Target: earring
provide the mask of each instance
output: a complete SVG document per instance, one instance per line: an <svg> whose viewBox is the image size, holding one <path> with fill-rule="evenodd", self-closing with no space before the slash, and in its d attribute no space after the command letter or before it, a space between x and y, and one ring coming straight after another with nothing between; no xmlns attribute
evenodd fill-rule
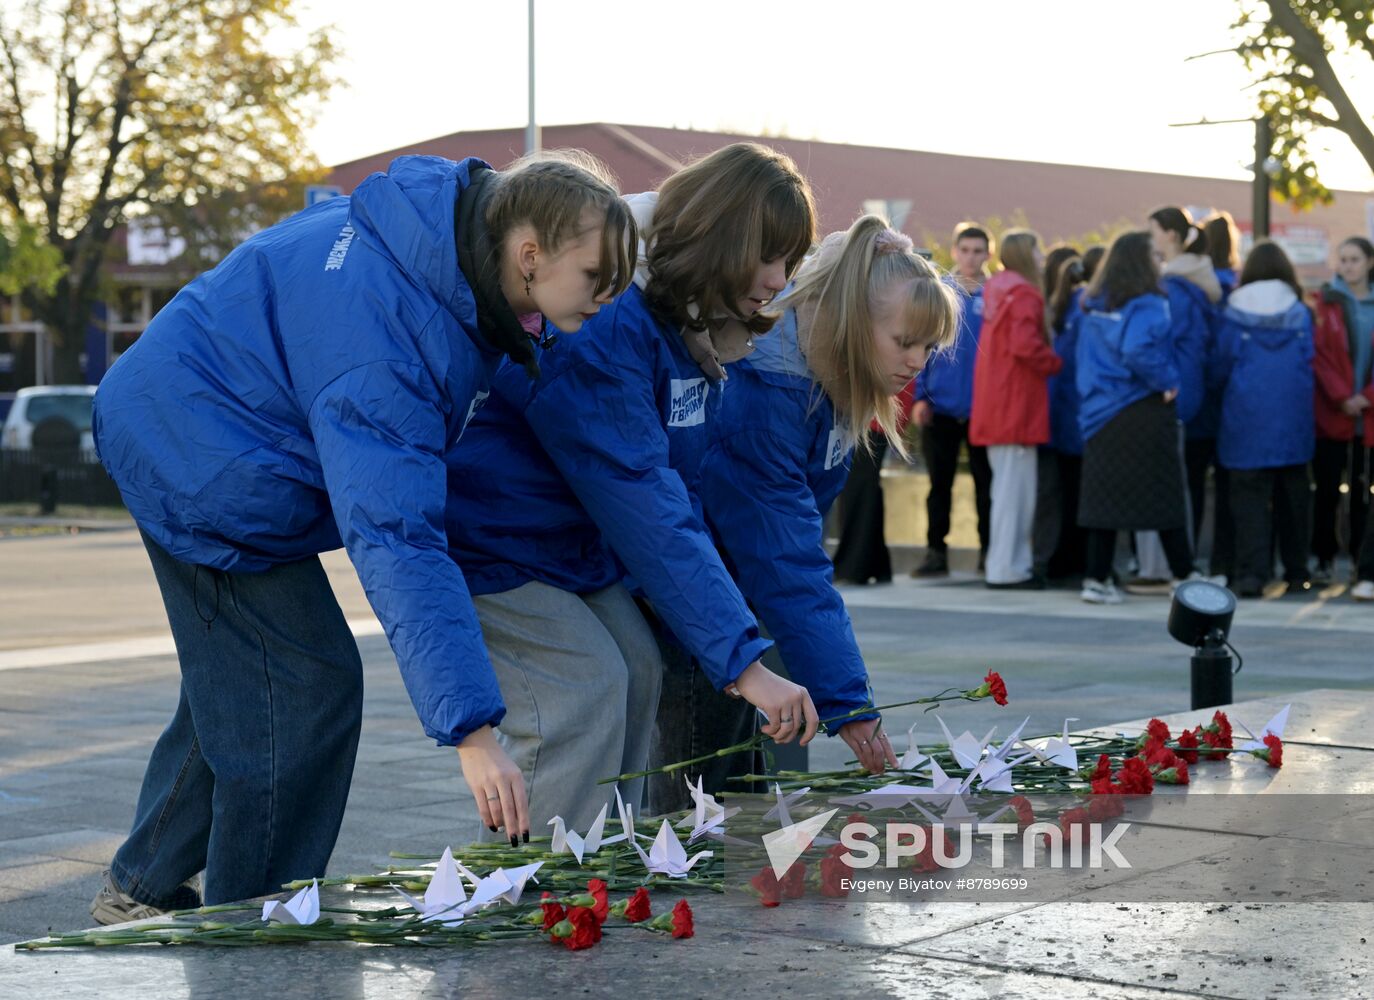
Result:
<svg viewBox="0 0 1374 1000"><path fill-rule="evenodd" d="M524 289L527 296L530 292L530 283L533 279L533 273L524 275Z"/></svg>

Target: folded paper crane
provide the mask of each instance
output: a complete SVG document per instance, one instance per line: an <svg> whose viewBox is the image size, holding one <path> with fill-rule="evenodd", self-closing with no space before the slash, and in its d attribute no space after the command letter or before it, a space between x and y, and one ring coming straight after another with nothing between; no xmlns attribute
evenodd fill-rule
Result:
<svg viewBox="0 0 1374 1000"><path fill-rule="evenodd" d="M435 869L422 899L417 899L398 887L393 886L406 900L413 909L426 921L439 921L449 926L460 924L466 912L467 897L460 874L449 847L446 847Z"/></svg>
<svg viewBox="0 0 1374 1000"><path fill-rule="evenodd" d="M1056 764L1068 770L1076 772L1079 768L1077 753L1069 739L1069 722L1078 721L1075 717L1065 719L1061 736L1042 739L1037 743L1022 742L1042 762Z"/></svg>
<svg viewBox="0 0 1374 1000"><path fill-rule="evenodd" d="M1263 729L1256 734L1247 726L1242 725L1246 732L1251 732L1254 738L1237 747L1241 751L1264 749L1263 737L1270 734L1282 739L1291 705L1286 706L1270 719Z"/></svg>
<svg viewBox="0 0 1374 1000"><path fill-rule="evenodd" d="M975 768L982 758L985 749L996 732L996 726L980 741L966 730L957 737L953 737L942 719L936 714L936 720L944 733L951 752L958 763L965 768Z"/></svg>
<svg viewBox="0 0 1374 1000"><path fill-rule="evenodd" d="M630 841L649 872L662 874L676 878L685 877L698 861L713 856L713 851L701 851L693 855L689 859L683 846L674 831L669 820L665 818L647 853L636 842Z"/></svg>
<svg viewBox="0 0 1374 1000"><path fill-rule="evenodd" d="M555 828L552 837L551 852L555 854L572 853L580 865L585 857L594 854L603 846L625 840L625 833L604 837L604 830L607 817L608 805L604 805L585 836L578 835L575 831L567 829L565 822L560 816L556 816L548 823Z"/></svg>
<svg viewBox="0 0 1374 1000"><path fill-rule="evenodd" d="M915 733L918 723L912 725L908 730L907 748L900 760L899 765L900 770L908 771L913 770L929 758L920 752L915 739Z"/></svg>
<svg viewBox="0 0 1374 1000"><path fill-rule="evenodd" d="M261 919L266 922L274 922L288 925L305 926L317 922L320 915L319 886L317 879L312 879L311 885L302 889L287 901L269 900L264 904Z"/></svg>
<svg viewBox="0 0 1374 1000"><path fill-rule="evenodd" d="M718 839L724 836L724 822L741 811L739 807L726 808L711 795L704 792L702 779L699 775L696 784L692 785L690 779L684 778L694 802L694 810L677 823L679 829L691 828L688 838L689 844L704 836L710 836Z"/></svg>

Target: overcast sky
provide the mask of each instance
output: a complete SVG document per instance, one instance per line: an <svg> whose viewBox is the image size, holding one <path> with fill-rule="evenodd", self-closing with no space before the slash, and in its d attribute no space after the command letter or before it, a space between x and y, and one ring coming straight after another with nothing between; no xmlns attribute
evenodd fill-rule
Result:
<svg viewBox="0 0 1374 1000"><path fill-rule="evenodd" d="M1003 158L1074 163L1243 178L1254 138L1249 124L1171 129L1169 123L1245 117L1253 113L1240 60L1225 54L1185 63L1188 56L1230 45L1238 0L1036 0L937 0L682 0L537 0L537 107L543 124L603 121L773 134ZM329 165L457 130L523 126L526 116L526 0L458 0L441 4L416 0L307 0L304 24L334 23L346 58L338 69L350 86L335 93L314 133L317 154ZM1327 132L1319 159L1328 186L1367 191L1374 187L1370 172L1343 134ZM1348 87L1374 113L1374 66L1350 61Z"/></svg>

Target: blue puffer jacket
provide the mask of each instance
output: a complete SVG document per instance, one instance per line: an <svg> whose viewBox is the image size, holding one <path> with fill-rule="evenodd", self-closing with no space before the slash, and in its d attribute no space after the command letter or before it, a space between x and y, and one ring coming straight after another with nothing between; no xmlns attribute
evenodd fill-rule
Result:
<svg viewBox="0 0 1374 1000"><path fill-rule="evenodd" d="M713 422L700 485L705 515L746 598L774 638L791 679L807 688L822 718L832 718L872 704L866 669L843 600L832 584L833 567L824 547L823 518L846 481L852 449L835 423L833 407L815 382L798 348L795 312L787 311L773 332L759 339L755 354L732 366L720 414Z"/></svg>
<svg viewBox="0 0 1374 1000"><path fill-rule="evenodd" d="M1080 398L1079 425L1085 442L1090 439L1115 416L1132 404L1149 395L1178 387L1178 374L1169 338L1169 307L1165 297L1147 292L1131 300L1117 310L1108 313L1102 300L1085 300L1077 350L1077 382Z"/></svg>
<svg viewBox="0 0 1374 1000"><path fill-rule="evenodd" d="M1064 454L1078 456L1083 452L1083 439L1079 424L1079 392L1077 384L1077 347L1083 314L1084 288L1079 288L1073 293L1061 329L1056 331L1053 347L1064 363L1060 371L1049 379L1051 438L1050 444L1053 449Z"/></svg>
<svg viewBox="0 0 1374 1000"><path fill-rule="evenodd" d="M622 565L671 632L699 662L717 688L724 688L769 647L723 563L702 520L697 490L710 422L720 407L722 386L712 386L689 355L677 330L650 313L642 291L635 285L606 307L577 334L563 339L541 356L542 375L535 385L522 387L504 368L495 381L500 401L478 413L460 446L450 454L448 526L453 557L469 571L475 592L506 590L534 579L571 592L586 593L617 581Z"/></svg>
<svg viewBox="0 0 1374 1000"><path fill-rule="evenodd" d="M1215 268L1215 274L1221 289L1221 304L1225 304L1230 295L1237 286L1238 278L1237 272L1232 268Z"/></svg>
<svg viewBox="0 0 1374 1000"><path fill-rule="evenodd" d="M1312 459L1315 441L1312 314L1285 282L1270 280L1241 286L1233 293L1224 312L1209 369L1209 379L1220 392L1222 402L1217 447L1219 464L1230 469L1273 468L1307 463Z"/></svg>
<svg viewBox="0 0 1374 1000"><path fill-rule="evenodd" d="M1188 427L1187 436L1193 438L1210 436L1209 431L1214 432L1217 409L1216 399L1209 399L1206 390L1206 365L1213 338L1214 310L1211 302L1202 288L1186 278L1174 275L1164 275L1162 284L1168 298L1171 322L1171 335L1179 377L1179 393L1176 404L1178 418Z"/></svg>
<svg viewBox="0 0 1374 1000"><path fill-rule="evenodd" d="M500 721L504 710L463 576L445 551L445 452L461 433L499 357L478 331L475 299L460 270L455 245L455 203L480 161L405 156L363 182L351 197L334 198L254 236L181 291L107 374L96 395L95 433L100 455L142 529L179 560L234 571L259 571L345 545L390 640L425 732L442 744L456 744L475 728Z"/></svg>
<svg viewBox="0 0 1374 1000"><path fill-rule="evenodd" d="M914 399L928 401L936 413L966 421L971 416L974 370L983 318L983 294L981 288L970 293L961 293L961 319L956 341L950 348L932 354L916 379Z"/></svg>

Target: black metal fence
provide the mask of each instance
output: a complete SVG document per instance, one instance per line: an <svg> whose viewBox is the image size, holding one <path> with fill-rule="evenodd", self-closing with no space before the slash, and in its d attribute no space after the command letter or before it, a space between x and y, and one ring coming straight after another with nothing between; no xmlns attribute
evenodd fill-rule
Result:
<svg viewBox="0 0 1374 1000"><path fill-rule="evenodd" d="M42 449L22 450L0 449L0 503L37 503L46 511L52 511L58 503L94 506L122 505L120 494L92 451Z"/></svg>

